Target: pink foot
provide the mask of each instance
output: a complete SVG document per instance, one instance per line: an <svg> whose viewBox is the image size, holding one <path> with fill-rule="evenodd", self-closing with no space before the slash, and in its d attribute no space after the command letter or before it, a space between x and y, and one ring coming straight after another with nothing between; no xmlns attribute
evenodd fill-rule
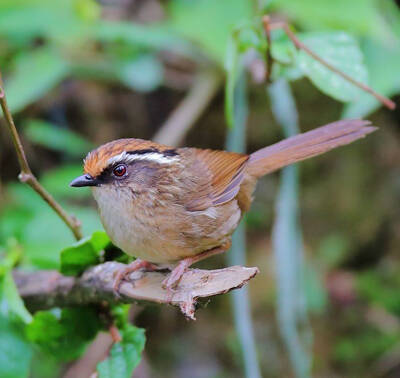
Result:
<svg viewBox="0 0 400 378"><path fill-rule="evenodd" d="M157 270L157 266L149 262L140 259L136 259L136 260L122 268L118 270L113 284L113 290L115 295L119 297L119 292L120 286L124 278L129 274L133 272L142 268L146 268L145 269L150 271Z"/></svg>
<svg viewBox="0 0 400 378"><path fill-rule="evenodd" d="M178 264L164 280L163 279L162 286L163 288L169 290L167 291L173 292L173 290L178 284L186 270L193 264L204 259L209 257L223 252L230 248L231 242L229 241L224 244L220 246L206 251L194 256L185 258L178 263Z"/></svg>
<svg viewBox="0 0 400 378"><path fill-rule="evenodd" d="M187 261L188 260L182 260L171 272L167 277L163 280L162 285L163 288L168 290L171 291L177 286L183 275L187 269L190 265Z"/></svg>

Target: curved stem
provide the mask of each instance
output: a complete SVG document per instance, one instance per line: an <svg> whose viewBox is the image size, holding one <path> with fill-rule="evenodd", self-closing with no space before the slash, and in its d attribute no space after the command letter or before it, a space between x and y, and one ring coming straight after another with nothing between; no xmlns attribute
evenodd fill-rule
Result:
<svg viewBox="0 0 400 378"><path fill-rule="evenodd" d="M283 29L287 35L293 43L297 49L302 50L330 70L361 89L375 97L379 101L385 106L391 110L395 109L396 104L388 98L378 93L368 86L352 78L352 77L341 71L322 58L310 49L302 42L298 38L292 31L287 23L282 21L275 21L271 22L269 16L264 16L262 20L264 28L268 36L270 31L276 29Z"/></svg>
<svg viewBox="0 0 400 378"><path fill-rule="evenodd" d="M76 239L77 241L83 237L81 230L81 223L73 216L68 214L61 206L39 182L32 172L29 165L16 127L11 113L8 107L2 80L0 72L0 103L8 129L9 129L17 156L21 171L18 177L20 181L27 184L41 196L64 222L71 231Z"/></svg>

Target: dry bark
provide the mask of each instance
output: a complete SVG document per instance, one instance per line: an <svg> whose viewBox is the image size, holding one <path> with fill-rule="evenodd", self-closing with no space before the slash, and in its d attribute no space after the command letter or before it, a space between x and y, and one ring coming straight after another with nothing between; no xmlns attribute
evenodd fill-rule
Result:
<svg viewBox="0 0 400 378"><path fill-rule="evenodd" d="M34 311L57 307L73 306L91 304L97 304L105 302L118 303L152 302L179 306L183 314L188 318L195 319L194 313L198 299L225 293L231 290L240 288L259 272L258 268L250 267L234 266L222 269L214 270L189 269L182 278L177 288L172 292L162 288L162 282L170 271L156 271L150 272L141 270L131 273L128 279L121 284L118 295L113 292L113 283L115 274L124 265L116 262L107 262L86 270L81 277L64 276L56 271L45 271L27 272L19 270L14 270L14 278L20 294L29 310Z"/></svg>

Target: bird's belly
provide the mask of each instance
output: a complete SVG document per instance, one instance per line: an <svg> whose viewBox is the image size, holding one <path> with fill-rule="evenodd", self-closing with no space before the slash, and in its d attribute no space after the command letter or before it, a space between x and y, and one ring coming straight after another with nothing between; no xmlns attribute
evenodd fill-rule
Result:
<svg viewBox="0 0 400 378"><path fill-rule="evenodd" d="M115 202L111 206L109 201L102 201L99 197L95 196L98 203L101 219L104 227L112 242L126 253L132 256L154 263L170 263L175 262L183 258L192 256L222 244L226 242L236 227L240 219L240 211L235 203L231 206L233 211L222 213L223 209L222 205L214 211L206 212L190 213L181 208L172 206L159 206L140 208L139 204L131 208Z"/></svg>
<svg viewBox="0 0 400 378"><path fill-rule="evenodd" d="M177 253L176 246L170 240L166 240L161 234L159 227L155 225L134 217L125 221L117 221L110 224L103 218L103 224L113 243L120 248L126 253L132 256L154 263L164 263L177 260Z"/></svg>

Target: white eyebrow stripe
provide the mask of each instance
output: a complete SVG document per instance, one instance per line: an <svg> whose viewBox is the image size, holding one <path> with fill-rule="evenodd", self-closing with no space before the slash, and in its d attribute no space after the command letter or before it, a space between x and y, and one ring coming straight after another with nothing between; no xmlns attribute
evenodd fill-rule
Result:
<svg viewBox="0 0 400 378"><path fill-rule="evenodd" d="M115 164L119 162L125 162L129 163L135 161L143 161L141 160L152 161L161 164L170 164L179 160L179 156L166 156L159 152L150 152L142 154L128 153L125 151L113 157L108 160L108 164Z"/></svg>

